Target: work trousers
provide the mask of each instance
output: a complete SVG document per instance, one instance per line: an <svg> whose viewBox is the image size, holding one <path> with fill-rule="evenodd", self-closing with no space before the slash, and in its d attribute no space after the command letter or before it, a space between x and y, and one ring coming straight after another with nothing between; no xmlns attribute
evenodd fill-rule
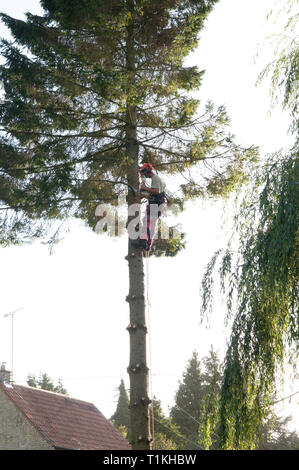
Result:
<svg viewBox="0 0 299 470"><path fill-rule="evenodd" d="M151 198L146 208L146 213L144 217L142 225L143 229L141 234L140 239L146 240L150 249L152 247L153 241L155 235L157 223L159 218L164 212L167 206L167 201L165 195L160 194L155 198Z"/></svg>

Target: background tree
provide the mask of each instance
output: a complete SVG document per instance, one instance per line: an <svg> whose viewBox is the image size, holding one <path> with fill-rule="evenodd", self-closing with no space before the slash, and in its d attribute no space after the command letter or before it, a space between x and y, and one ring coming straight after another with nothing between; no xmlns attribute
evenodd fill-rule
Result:
<svg viewBox="0 0 299 470"><path fill-rule="evenodd" d="M259 443L258 450L299 450L299 435L294 431L290 431L288 426L292 418L290 416L283 418L278 417L272 411L271 416L263 426L261 433L261 439Z"/></svg>
<svg viewBox="0 0 299 470"><path fill-rule="evenodd" d="M211 345L209 355L203 358L203 362L205 371L203 375L204 382L203 391L203 396L201 401L200 422L198 431L199 433L199 444L205 449L217 449L217 441L219 421L220 395L223 377L222 365L217 354Z"/></svg>
<svg viewBox="0 0 299 470"><path fill-rule="evenodd" d="M226 356L223 385L221 393L220 408L219 445L222 448L234 448L241 449L257 447L260 440L263 424L270 412L271 400L276 390L275 384L278 372L283 369L285 360L289 360L293 367L296 365L296 346L299 334L298 325L298 247L299 199L297 186L299 173L297 145L289 151L272 155L253 172L246 196L242 201L235 217L235 232L238 237L232 250L232 242L224 253L220 265L220 273L222 289L227 295L227 309L229 317L234 317L230 341ZM299 74L298 45L293 42L293 51L286 55L287 64L279 59L276 63L272 83L285 91L285 104L290 107L294 130L298 125L297 105L293 106L293 98L296 94L296 82ZM217 252L207 267L203 282L203 311L206 312L211 304L214 266L221 252ZM289 25L298 19L298 15L290 19ZM278 79L283 75L284 80Z"/></svg>
<svg viewBox="0 0 299 470"><path fill-rule="evenodd" d="M181 424L181 428L177 427L172 434L165 436L175 442L177 449L201 449L212 450L218 448L219 432L222 416L221 404L223 377L223 366L219 358L212 345L208 355L202 358L200 363L197 358L194 362L195 353L189 363L192 361L194 370L196 370L199 381L197 378L197 386L193 387L193 393L183 394L186 398L181 402L181 406L174 407L171 411L171 416L176 410L176 416ZM283 418L279 417L275 411L276 397L272 395L268 412L263 420L260 421L259 436L256 446L257 449L264 450L296 450L298 447L298 441L299 437L297 433L288 429L289 422L291 421L291 417ZM190 431L190 425L194 425L194 436L189 434L190 441L186 431ZM172 419L171 423L163 426L160 432L163 432L163 427L171 430ZM182 387L181 383L175 398ZM197 416L196 420L193 418L197 410ZM199 434L197 439L195 435L196 431ZM160 420L155 418L155 423ZM184 419L190 418L189 422ZM181 410L181 415L177 412ZM186 405L189 405L187 410Z"/></svg>
<svg viewBox="0 0 299 470"><path fill-rule="evenodd" d="M170 414L173 422L179 429L182 435L186 437L188 441L185 442L184 448L191 450L198 449L198 430L200 422L201 409L204 390L204 376L202 370L201 364L198 358L198 354L194 351L191 358L188 362L185 372L183 374L183 380L179 384L178 390L175 395L175 404L172 408Z"/></svg>
<svg viewBox="0 0 299 470"><path fill-rule="evenodd" d="M117 406L115 413L112 415L110 419L117 428L124 426L128 428L129 428L129 419L130 421L129 412L129 400L123 379L121 379L121 382L119 388L119 394Z"/></svg>
<svg viewBox="0 0 299 470"><path fill-rule="evenodd" d="M154 397L150 405L150 413L151 427L152 425L152 408L153 406L154 424L154 450L173 450L182 448L182 442L185 442L183 438L179 432L178 427L173 424L171 418L165 415L162 409L161 402ZM120 392L116 411L111 418L113 425L117 427L124 437L128 439L129 431L129 400L122 380L119 388Z"/></svg>
<svg viewBox="0 0 299 470"><path fill-rule="evenodd" d="M217 449L218 445L218 435L221 416L220 413L221 388L223 380L223 368L216 353L215 353L212 347L208 356L203 358L203 363L205 367L205 380L204 391L201 409L199 432L199 445L206 449L210 450ZM289 424L292 418L290 417L279 417L275 411L276 397L272 396L269 412L260 427L260 436L256 447L260 450L297 450L299 437L297 433L288 429Z"/></svg>
<svg viewBox="0 0 299 470"><path fill-rule="evenodd" d="M45 14L40 16L27 13L27 21L20 21L1 13L2 19L11 32L14 41L2 40L0 47L5 63L0 68L0 76L5 94L0 107L0 184L1 244L20 243L50 233L50 242L57 238L61 222L70 217L82 218L91 228L95 226L95 206L101 203L117 204L119 195L126 194L128 206L136 202L133 189L139 185L138 169L141 162L149 161L157 168L174 175L183 173L189 182L182 184L178 200L205 195L226 195L246 178L245 166L256 157L256 148L242 149L228 130L229 121L223 106L217 109L210 103L199 112L199 101L188 94L199 88L203 73L194 66L186 67L183 59L198 45L198 34L217 0L73 0L40 0ZM129 362L132 444L135 449L148 449L150 445L149 422L148 373L146 350L145 304L142 255L134 252L128 244L130 323L128 329L130 336L130 358ZM164 246L164 252L173 256L184 245L180 242ZM199 163L201 171L192 176L189 171Z"/></svg>
<svg viewBox="0 0 299 470"><path fill-rule="evenodd" d="M153 401L150 406L150 415L152 420L152 408L153 406L154 424L154 450L174 450L183 448L184 439L180 432L178 427L173 422L171 418L166 416L162 409L161 402L155 398L153 398Z"/></svg>
<svg viewBox="0 0 299 470"><path fill-rule="evenodd" d="M52 379L45 373L40 372L39 379L36 379L35 375L28 375L27 380L27 385L37 388L63 394L68 395L67 391L64 387L61 379L59 379L57 385L54 385L54 383Z"/></svg>

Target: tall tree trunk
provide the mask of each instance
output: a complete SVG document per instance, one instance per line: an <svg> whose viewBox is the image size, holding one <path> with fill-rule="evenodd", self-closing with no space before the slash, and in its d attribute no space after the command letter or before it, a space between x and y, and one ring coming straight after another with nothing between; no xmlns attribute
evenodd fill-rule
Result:
<svg viewBox="0 0 299 470"><path fill-rule="evenodd" d="M129 293L128 298L130 310L130 322L128 329L130 336L130 361L128 371L130 378L130 438L133 448L137 450L150 449L149 406L150 401L148 395L148 373L146 351L146 337L147 333L145 313L145 300L144 277L143 261L142 252L136 253L130 246L129 240L128 260L129 266Z"/></svg>
<svg viewBox="0 0 299 470"><path fill-rule="evenodd" d="M129 284L129 294L127 298L130 309L130 323L128 329L130 336L130 361L128 369L130 380L130 439L133 449L138 450L149 450L151 446L149 411L150 401L148 395L148 372L146 352L146 337L147 333L145 309L144 267L142 251L133 250L129 239L128 244ZM128 101L126 117L127 123L126 138L127 142L128 172L128 185L138 189L139 181L138 143L137 141L137 119L136 106ZM131 79L132 86L135 82L134 27L133 28L133 20L127 29L128 33L127 40L127 66ZM129 190L128 201L128 205L136 202L134 194ZM133 14L134 2L128 0L128 7Z"/></svg>
<svg viewBox="0 0 299 470"><path fill-rule="evenodd" d="M144 268L142 251L133 249L129 239L128 244L129 283L129 294L127 298L130 309L130 322L128 329L130 336L130 360L128 371L130 378L130 419L131 423L130 436L133 448L137 450L146 449L150 449L149 408L150 401L148 397L148 373L146 353L146 340L147 330L146 326L145 303ZM138 145L132 137L127 146L128 155L134 158L134 163L131 167L128 174L128 183L135 188L138 186ZM132 125L127 129L128 135L136 132L136 127ZM130 192L128 199L129 205L135 202L134 195ZM137 113L130 109L130 114L131 118Z"/></svg>

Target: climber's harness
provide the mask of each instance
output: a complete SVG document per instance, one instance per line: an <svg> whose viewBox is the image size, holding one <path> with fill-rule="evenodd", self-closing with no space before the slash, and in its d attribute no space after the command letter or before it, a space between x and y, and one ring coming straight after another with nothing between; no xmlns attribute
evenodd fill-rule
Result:
<svg viewBox="0 0 299 470"><path fill-rule="evenodd" d="M152 204L156 204L160 205L163 204L167 204L167 196L165 192L161 192L163 193L155 194L151 194L151 195L149 199L149 203Z"/></svg>

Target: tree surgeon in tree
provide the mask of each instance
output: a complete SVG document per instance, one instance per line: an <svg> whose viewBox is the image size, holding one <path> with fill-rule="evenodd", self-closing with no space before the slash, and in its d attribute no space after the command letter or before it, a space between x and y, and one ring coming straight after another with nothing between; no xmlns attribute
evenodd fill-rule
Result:
<svg viewBox="0 0 299 470"><path fill-rule="evenodd" d="M19 243L43 236L53 230L49 241L57 239L57 225L70 218L82 219L94 230L96 225L95 208L101 204L117 205L120 196L125 194L128 208L136 202L136 193L126 188L138 188L140 162L149 162L159 170L183 178L178 199L181 205L187 199L203 196L224 196L244 180L248 162L256 157L256 149L240 147L228 130L229 119L224 108L208 103L199 111L199 100L188 94L199 89L203 74L196 66L185 66L185 57L198 46L199 34L216 0L54 0L41 0L44 15L27 14L24 22L4 14L0 16L13 35L13 41L1 40L0 51L4 59L0 66L0 80L3 84L4 98L0 108L0 244ZM141 250L134 250L129 239L128 246L130 322L128 328L130 336L130 357L128 371L130 378L130 411L131 443L134 449L149 449L151 440L149 424L148 372L146 352L145 296L143 254ZM173 256L184 246L181 241L168 240L159 253ZM201 169L195 176L189 172L198 165ZM129 215L128 224L135 217Z"/></svg>
<svg viewBox="0 0 299 470"><path fill-rule="evenodd" d="M139 240L131 242L133 247L142 249L148 252L151 248L153 243L153 238L155 234L157 221L164 211L167 205L166 186L164 182L155 172L153 166L149 163L145 163L140 169L141 179L142 177L142 183L140 187L141 194L145 194L148 195L148 203L146 209L146 214L143 220L142 231ZM151 187L147 186L144 178L151 178Z"/></svg>

